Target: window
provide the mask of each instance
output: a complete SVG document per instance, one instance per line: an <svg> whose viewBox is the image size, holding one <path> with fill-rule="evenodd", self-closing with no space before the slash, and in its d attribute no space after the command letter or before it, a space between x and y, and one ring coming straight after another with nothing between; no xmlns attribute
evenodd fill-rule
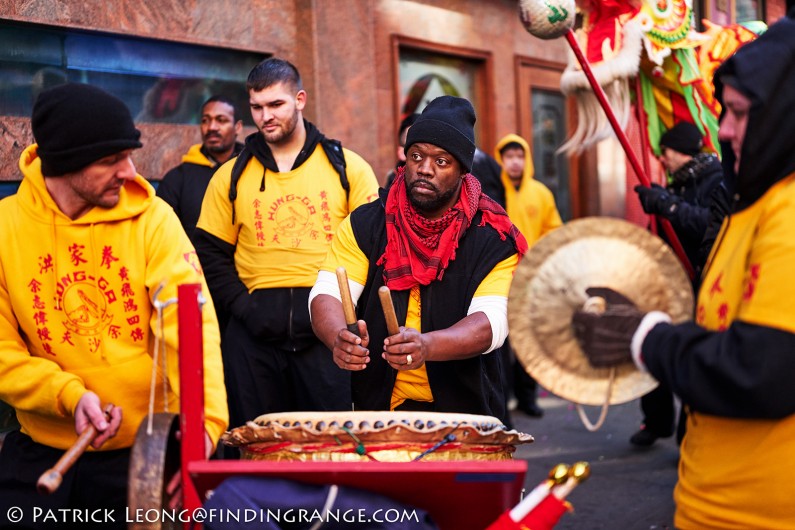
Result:
<svg viewBox="0 0 795 530"><path fill-rule="evenodd" d="M764 4L763 0L735 0L735 22L740 23L754 21L764 21Z"/></svg>
<svg viewBox="0 0 795 530"><path fill-rule="evenodd" d="M535 172L534 178L548 187L552 192L561 217L565 220L571 220L571 206L569 165L566 155L556 153L558 148L567 138L565 98L560 92L533 88L531 92L532 116L532 153Z"/></svg>
<svg viewBox="0 0 795 530"><path fill-rule="evenodd" d="M465 98L473 104L477 118L475 126L476 144L486 147L487 152L492 144L489 110L485 102L489 100L489 94L487 86L487 72L490 55L483 52L443 45L433 44L402 37L395 39L397 51L397 69L399 108L399 117L397 121L412 113L420 113L430 101L440 96L449 95Z"/></svg>
<svg viewBox="0 0 795 530"><path fill-rule="evenodd" d="M534 169L534 178L548 187L555 197L555 202L562 219L566 221L582 215L579 205L580 198L578 188L580 176L577 163L565 155L556 152L570 134L567 98L560 92L560 78L566 64L548 62L532 58L519 56L515 58L516 74L520 88L518 93L517 112L518 134L527 140L531 146Z"/></svg>
<svg viewBox="0 0 795 530"><path fill-rule="evenodd" d="M236 103L240 116L246 124L251 125L245 82L250 70L266 56L256 53L179 43L42 26L0 22L0 76L4 81L0 86L0 115L30 116L33 102L40 91L68 81L86 83L102 88L122 99L127 105L136 121L163 123L198 124L200 120L200 105L211 95L224 95Z"/></svg>
<svg viewBox="0 0 795 530"><path fill-rule="evenodd" d="M765 21L765 4L764 0L698 0L693 3L694 15L694 19L697 23L697 27L704 29L701 24L701 19L705 18L716 24L723 26L727 26L733 23L742 23L754 21Z"/></svg>

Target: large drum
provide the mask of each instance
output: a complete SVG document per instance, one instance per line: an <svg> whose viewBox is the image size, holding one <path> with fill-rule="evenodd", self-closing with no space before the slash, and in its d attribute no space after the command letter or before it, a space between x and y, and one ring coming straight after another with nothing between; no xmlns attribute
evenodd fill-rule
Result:
<svg viewBox="0 0 795 530"><path fill-rule="evenodd" d="M416 460L456 461L465 460L510 460L517 445L533 442L532 436L508 429L496 418L488 416L447 413L378 411L357 411L353 412L297 412L266 414L224 434L221 439L227 445L240 447L242 459L280 461L363 461L406 462Z"/></svg>

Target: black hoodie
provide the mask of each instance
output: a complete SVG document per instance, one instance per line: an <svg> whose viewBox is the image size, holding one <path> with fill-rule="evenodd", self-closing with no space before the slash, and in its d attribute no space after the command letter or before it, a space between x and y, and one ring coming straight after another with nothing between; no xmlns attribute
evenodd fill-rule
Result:
<svg viewBox="0 0 795 530"><path fill-rule="evenodd" d="M723 87L727 77L732 78L731 85L751 100L751 107L744 141L742 145L741 160L735 185L734 212L743 210L760 198L771 186L795 170L795 147L792 140L795 136L795 118L792 113L795 108L795 20L785 17L773 25L751 45L743 46L715 72L715 86L717 98L722 99Z"/></svg>

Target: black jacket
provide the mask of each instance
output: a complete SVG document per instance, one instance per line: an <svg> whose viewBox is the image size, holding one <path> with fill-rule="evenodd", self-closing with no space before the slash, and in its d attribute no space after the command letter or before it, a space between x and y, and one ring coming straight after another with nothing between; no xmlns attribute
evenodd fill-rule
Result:
<svg viewBox="0 0 795 530"><path fill-rule="evenodd" d="M506 199L504 186L501 179L502 168L496 160L480 149L476 148L472 165L471 174L477 178L481 184L482 192L502 206L504 209L506 206Z"/></svg>
<svg viewBox="0 0 795 530"><path fill-rule="evenodd" d="M195 245L194 236L195 228L199 218L203 198L212 176L219 165L202 145L200 152L205 158L202 164L197 163L185 162L173 168L165 174L157 188L157 195L166 201L172 207L179 218L186 233ZM243 147L242 143L236 141L232 157L237 155Z"/></svg>
<svg viewBox="0 0 795 530"><path fill-rule="evenodd" d="M504 241L490 225L480 226L481 215L478 211L456 250L456 257L447 268L442 279L420 287L422 310L421 315L423 332L448 328L465 317L476 289L497 263L516 253L514 240L508 235ZM427 362L426 366L436 411L491 415L505 422L506 417L502 357L495 351L463 360ZM378 294L379 287L383 285L383 265L375 265L386 248L386 230L384 204L386 194L382 192L382 199L357 208L351 215L352 229L358 245L369 259L370 265L367 281L357 307L358 316L367 322L370 344L382 344L388 333ZM379 357L372 358L366 370L352 373L353 397L357 410L389 410L391 394L397 372ZM405 325L410 291L392 291L392 298L400 325Z"/></svg>
<svg viewBox="0 0 795 530"><path fill-rule="evenodd" d="M709 223L711 197L720 184L723 178L723 170L720 162L716 155L703 153L696 156L673 174L673 184L668 186L668 190L682 199L678 204L678 208L672 213L666 215L682 245L691 264L698 270L702 264L699 250Z"/></svg>

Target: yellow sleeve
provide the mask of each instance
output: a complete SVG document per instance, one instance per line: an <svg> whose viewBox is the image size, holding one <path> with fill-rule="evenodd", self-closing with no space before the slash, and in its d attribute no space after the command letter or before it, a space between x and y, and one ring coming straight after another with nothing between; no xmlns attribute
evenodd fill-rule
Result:
<svg viewBox="0 0 795 530"><path fill-rule="evenodd" d="M56 362L46 358L31 355L20 331L20 327L13 308L4 267L0 267L0 352L0 379L3 383L0 387L0 398L16 409L63 417L72 415L78 401L87 390L82 379L74 374L63 370ZM11 282L16 281L12 275Z"/></svg>
<svg viewBox="0 0 795 530"><path fill-rule="evenodd" d="M514 254L497 264L482 281L474 294L474 297L485 296L508 296L514 272L518 264L518 254Z"/></svg>
<svg viewBox="0 0 795 530"><path fill-rule="evenodd" d="M377 198L379 185L371 166L359 155L350 150L344 149L344 153L346 161L346 172L350 186L349 201L349 212L351 212L359 206L371 202Z"/></svg>
<svg viewBox="0 0 795 530"><path fill-rule="evenodd" d="M545 187L544 190L545 214L542 223L540 236L544 235L548 232L559 227L563 224L558 210L556 206L554 196L550 190Z"/></svg>
<svg viewBox="0 0 795 530"><path fill-rule="evenodd" d="M369 268L369 262L367 257L358 246L353 232L349 215L340 224L330 246L320 270L335 273L337 268L341 266L345 268L349 279L362 285L366 283L367 275Z"/></svg>
<svg viewBox="0 0 795 530"><path fill-rule="evenodd" d="M212 177L205 193L198 222L197 227L230 244L235 245L237 241L237 237L239 230L239 218L233 226L232 222L232 204L229 198L229 190L231 179L231 172L235 159L233 158L221 166Z"/></svg>
<svg viewBox="0 0 795 530"><path fill-rule="evenodd" d="M164 287L158 296L160 302L177 298L178 286L184 284L199 283L206 302L201 310L202 320L205 409L205 428L215 443L228 426L228 410L220 347L220 335L216 314L197 255L173 210L164 202L158 202L152 209L152 217L147 224L147 257L146 284L153 305L155 291L162 281ZM172 394L179 396L179 365L177 307L173 303L163 310L168 376ZM153 310L150 325L153 334L157 333L157 312Z"/></svg>

